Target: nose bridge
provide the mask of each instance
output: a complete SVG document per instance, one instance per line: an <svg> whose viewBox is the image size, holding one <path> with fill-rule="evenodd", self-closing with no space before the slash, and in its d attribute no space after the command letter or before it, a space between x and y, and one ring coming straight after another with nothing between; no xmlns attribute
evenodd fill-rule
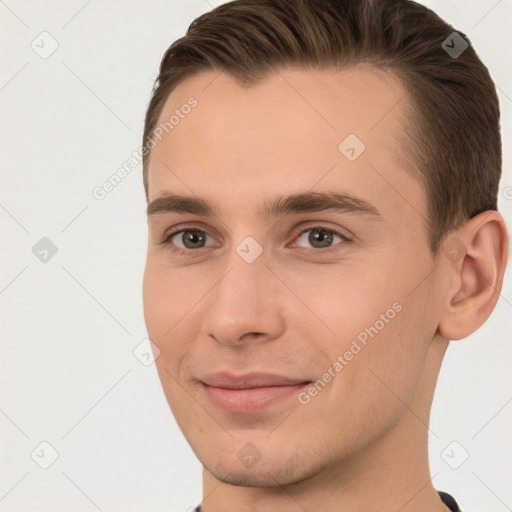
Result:
<svg viewBox="0 0 512 512"><path fill-rule="evenodd" d="M265 310L265 305L269 303L268 291L269 281L268 277L269 272L266 266L266 257L262 254L254 258L254 248L248 248L244 244L240 244L229 256L226 263L227 271L216 287L215 294L215 304L226 308L225 314L236 313L249 317Z"/></svg>
<svg viewBox="0 0 512 512"><path fill-rule="evenodd" d="M235 247L225 259L222 275L215 286L208 304L208 309L203 318L203 331L207 336L215 338L219 343L237 343L246 333L258 333L267 337L277 337L283 324L278 303L278 298L275 280L266 265L267 259L262 246L254 239L247 238Z"/></svg>
<svg viewBox="0 0 512 512"><path fill-rule="evenodd" d="M233 244L229 254L225 256L225 267L224 278L219 281L216 292L217 300L232 300L238 304L255 307L264 297L262 293L264 286L269 284L269 272L266 265L268 258L262 244L252 236L246 236L237 244Z"/></svg>

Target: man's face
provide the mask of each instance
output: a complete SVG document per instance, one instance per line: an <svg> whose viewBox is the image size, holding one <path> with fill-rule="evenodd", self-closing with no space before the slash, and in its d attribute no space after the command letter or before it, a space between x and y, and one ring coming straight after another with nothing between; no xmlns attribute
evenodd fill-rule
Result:
<svg viewBox="0 0 512 512"><path fill-rule="evenodd" d="M180 119L151 152L149 171L149 203L168 193L207 201L214 213L186 211L162 211L149 216L149 245L143 287L145 320L150 338L161 351L156 364L165 394L179 426L204 467L222 481L257 486L298 481L344 461L374 443L400 423L420 388L425 361L438 325L441 275L429 252L425 228L426 199L419 182L411 175L399 143L408 99L399 83L389 75L361 65L341 71L281 70L256 86L245 90L226 74L202 73L184 80L169 96L159 121L165 122L179 109ZM210 379L219 371L237 377L255 373L276 374L299 383L278 388L265 380L252 382L259 390L218 389L230 385ZM273 215L263 207L284 205L287 195L334 193L354 198L346 208L322 210L325 200L308 206L298 200ZM192 95L198 101L194 109L182 108ZM161 239L179 231L164 245ZM239 387L251 387L246 381L238 380Z"/></svg>

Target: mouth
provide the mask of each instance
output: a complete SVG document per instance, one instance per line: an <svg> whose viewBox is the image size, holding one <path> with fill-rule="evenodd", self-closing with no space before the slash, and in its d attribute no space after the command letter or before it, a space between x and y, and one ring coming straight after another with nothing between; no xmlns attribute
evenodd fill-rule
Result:
<svg viewBox="0 0 512 512"><path fill-rule="evenodd" d="M273 374L255 373L237 376L223 372L205 375L201 380L202 389L210 402L221 409L228 412L247 413L262 410L287 398L291 398L312 382Z"/></svg>

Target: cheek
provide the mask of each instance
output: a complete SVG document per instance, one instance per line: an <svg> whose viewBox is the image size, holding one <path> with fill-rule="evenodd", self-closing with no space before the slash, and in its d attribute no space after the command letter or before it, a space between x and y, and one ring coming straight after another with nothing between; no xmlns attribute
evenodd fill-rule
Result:
<svg viewBox="0 0 512 512"><path fill-rule="evenodd" d="M182 327L181 323L193 306L206 291L198 284L199 280L192 278L180 270L162 269L148 261L143 278L143 296L144 316L148 333L160 341L164 341L175 337L175 332Z"/></svg>
<svg viewBox="0 0 512 512"><path fill-rule="evenodd" d="M385 280L380 276L363 271L353 266L349 268L341 268L335 272L331 271L310 272L294 276L294 282L291 286L303 300L307 313L301 308L296 308L295 315L300 316L302 324L309 324L311 328L320 327L326 334L330 333L339 343L339 348L343 348L344 343L360 335L364 339L366 329L372 329L377 322L378 331L386 330L388 326L399 315L397 311L400 294L395 285ZM385 319L380 319L383 314Z"/></svg>
<svg viewBox="0 0 512 512"><path fill-rule="evenodd" d="M143 302L145 323L149 338L159 348L160 353L155 362L163 387L168 399L172 394L174 379L178 377L179 364L182 358L183 346L179 346L183 337L179 335L180 321L184 314L182 310L183 303L179 298L178 287L176 283L167 278L163 278L161 273L147 266L144 274L143 285Z"/></svg>
<svg viewBox="0 0 512 512"><path fill-rule="evenodd" d="M318 275L309 277L307 282L303 281L301 291L307 298L308 313L296 311L297 322L323 355L323 367L318 371L334 373L332 388L338 390L348 401L349 395L365 390L366 398L374 404L382 394L393 395L385 386L393 390L405 401L411 400L418 385L427 351L433 335L425 325L426 305L428 298L424 296L424 289L410 294L411 287L406 276L393 275L396 269L388 269L378 275L354 271L332 276Z"/></svg>
<svg viewBox="0 0 512 512"><path fill-rule="evenodd" d="M193 297L183 297L181 284L177 274L173 275L169 272L164 273L154 267L146 266L143 281L143 294L144 316L147 331L150 339L160 349L160 355L155 359L155 364L164 394L172 412L178 421L184 414L182 408L189 398L183 391L183 387L179 384L180 370L187 353L187 345L189 338L184 330L187 323L182 321L190 308L194 303Z"/></svg>

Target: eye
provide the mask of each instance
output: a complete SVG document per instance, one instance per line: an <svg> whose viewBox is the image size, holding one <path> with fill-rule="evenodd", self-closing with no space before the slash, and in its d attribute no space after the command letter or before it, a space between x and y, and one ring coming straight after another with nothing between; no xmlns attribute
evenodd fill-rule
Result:
<svg viewBox="0 0 512 512"><path fill-rule="evenodd" d="M329 249L335 245L339 245L340 242L344 242L349 243L351 240L339 232L322 226L314 226L302 231L300 235L297 238L301 244L309 244L316 249ZM307 245L298 245L307 248Z"/></svg>
<svg viewBox="0 0 512 512"><path fill-rule="evenodd" d="M200 249L207 246L218 245L217 242L204 231L196 228L184 228L167 235L165 235L161 243L165 245L168 245L171 250L184 253L190 250ZM213 240L213 243L207 244L207 239Z"/></svg>

